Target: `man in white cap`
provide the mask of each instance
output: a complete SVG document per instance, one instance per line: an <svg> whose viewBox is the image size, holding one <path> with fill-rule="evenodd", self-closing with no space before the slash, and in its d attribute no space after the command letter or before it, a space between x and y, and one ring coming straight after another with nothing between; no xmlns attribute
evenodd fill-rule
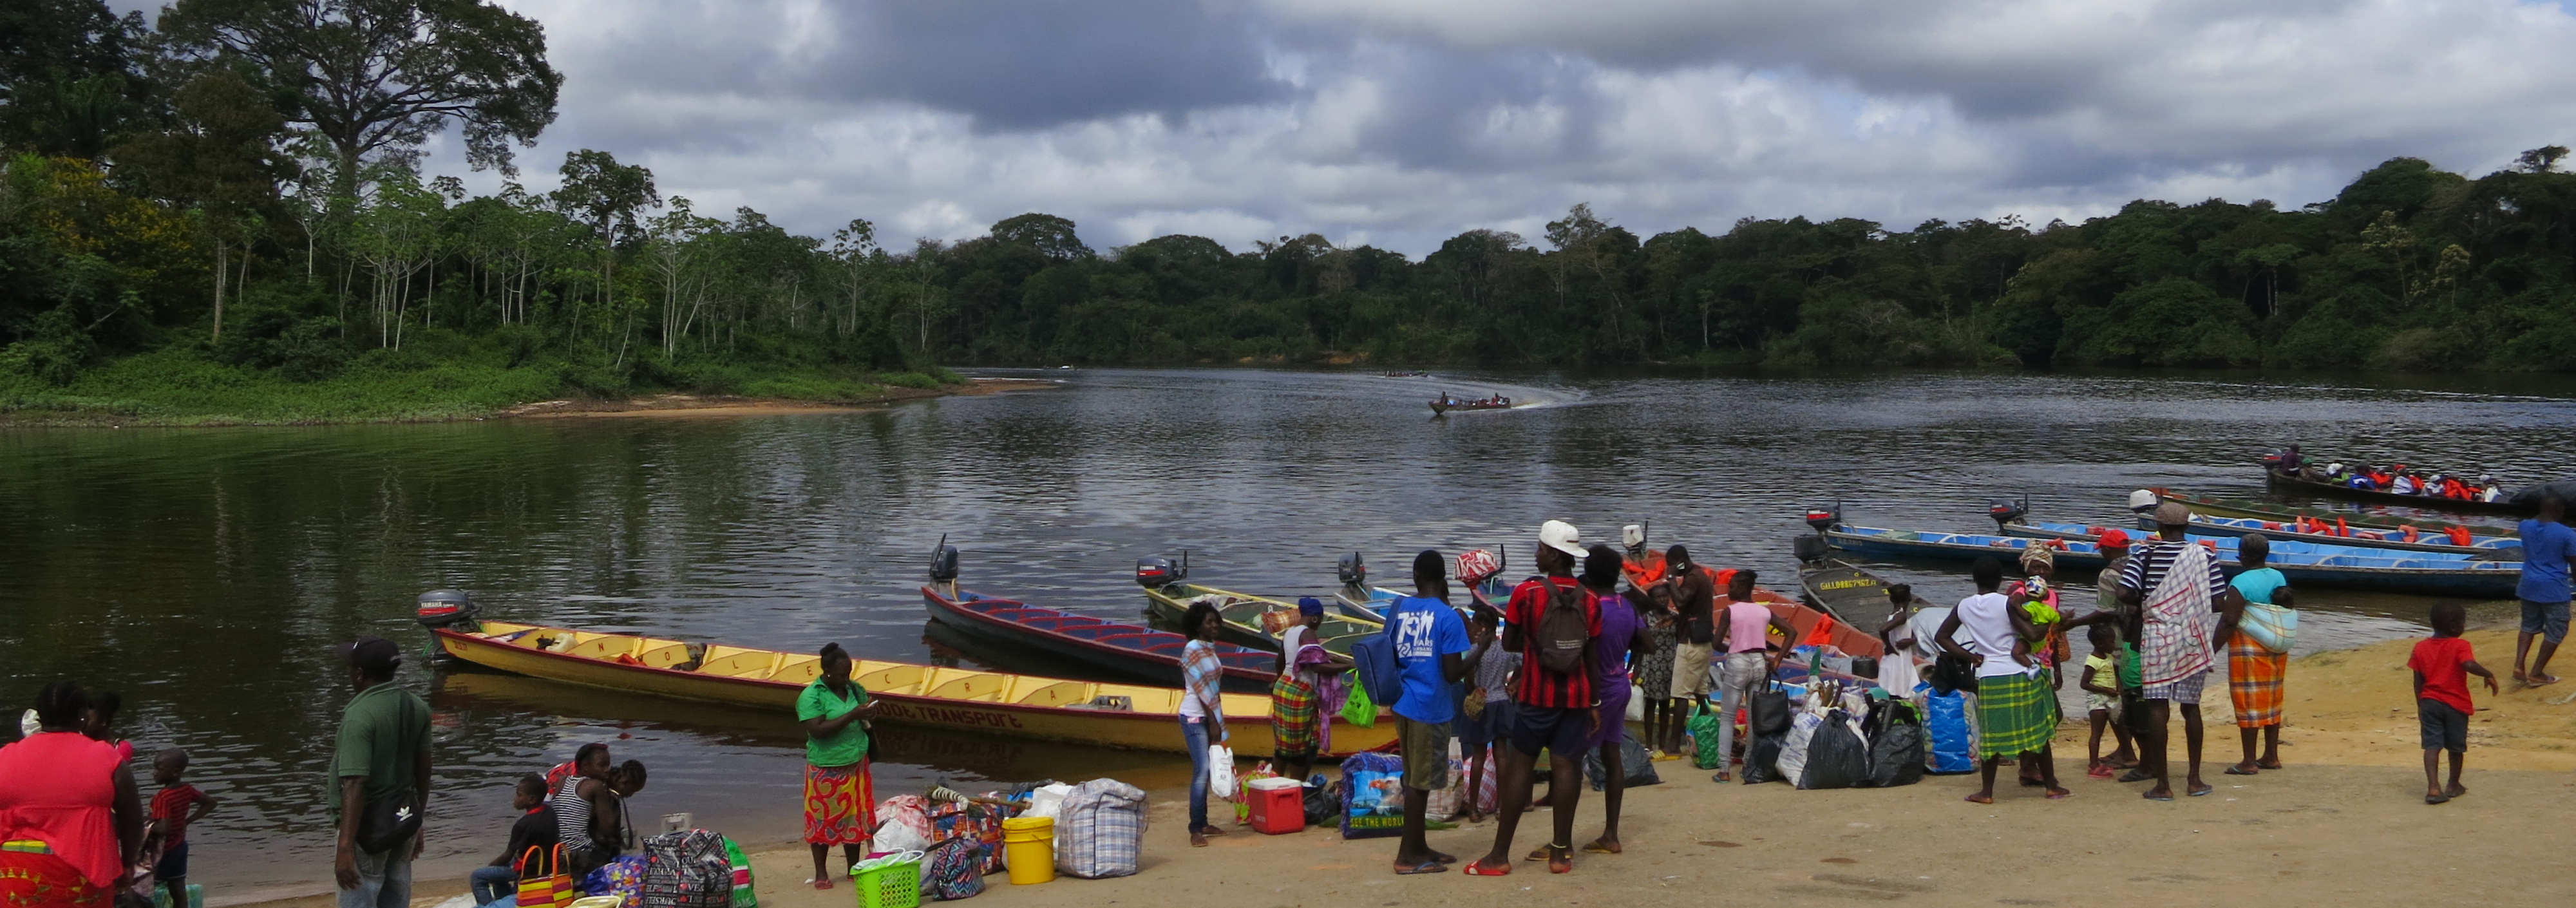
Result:
<svg viewBox="0 0 2576 908"><path fill-rule="evenodd" d="M1517 824L1530 799L1534 759L1544 749L1551 755L1553 836L1544 850L1551 873L1570 872L1574 816L1581 787L1580 762L1599 726L1594 639L1601 631L1598 601L1573 575L1573 569L1587 554L1574 525L1550 519L1540 529L1535 561L1543 575L1519 585L1508 600L1503 645L1524 653L1514 697L1516 714L1509 747L1502 750L1496 837L1492 851L1463 868L1466 875L1503 876L1512 872L1511 848ZM1558 607L1573 607L1581 617L1582 632L1547 618Z"/></svg>

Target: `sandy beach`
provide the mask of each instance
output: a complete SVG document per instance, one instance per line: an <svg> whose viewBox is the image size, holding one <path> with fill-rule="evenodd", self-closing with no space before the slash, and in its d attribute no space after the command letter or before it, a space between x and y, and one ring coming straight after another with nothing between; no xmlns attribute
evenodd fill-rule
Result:
<svg viewBox="0 0 2576 908"><path fill-rule="evenodd" d="M962 385L936 389L886 387L884 397L871 401L815 401L721 395L670 394L617 400L551 400L518 405L499 412L498 416L513 418L684 418L861 412L880 408L886 403L950 396L977 396L1006 392L1061 388L1059 383L1045 379L975 378Z"/></svg>
<svg viewBox="0 0 2576 908"><path fill-rule="evenodd" d="M2411 639L2294 659L2289 681L2283 769L2245 778L2219 774L2236 756L2236 729L2213 704L2204 778L2217 789L2207 796L2156 804L2137 797L2144 786L2083 778L2084 726L2070 722L2058 734L2059 767L2076 797L2052 803L2006 780L1994 806L1964 804L1976 776L1931 776L1913 787L1802 792L1784 785L1718 785L1680 760L1655 764L1665 784L1629 792L1623 819L1624 854L1579 854L1574 872L1560 877L1522 861L1508 878L1392 875L1393 839L1344 840L1325 828L1271 837L1240 828L1200 850L1186 845L1186 789L1155 787L1142 871L1134 877L1013 886L998 874L978 903L999 906L1124 906L1483 905L1500 895L1536 892L1545 904L1603 905L1735 895L1839 903L2070 905L2114 902L2304 904L2458 901L2499 905L2563 905L2576 898L2576 863L2557 842L2576 783L2576 715L2576 683L2478 696L2464 797L2442 806L2425 806L2405 660ZM775 908L841 908L855 896L846 882L827 892L804 886L811 864L802 846L776 842L753 857L761 902ZM1489 822L1431 834L1433 847L1470 859L1491 847ZM2512 633L2490 629L2469 634L2483 662L2503 674L2511 664ZM1541 810L1522 822L1513 853L1536 847L1549 835L1549 814ZM1586 790L1576 826L1578 842L1600 833L1600 796ZM421 881L417 906L464 890L461 880ZM277 908L325 908L327 896L269 902Z"/></svg>

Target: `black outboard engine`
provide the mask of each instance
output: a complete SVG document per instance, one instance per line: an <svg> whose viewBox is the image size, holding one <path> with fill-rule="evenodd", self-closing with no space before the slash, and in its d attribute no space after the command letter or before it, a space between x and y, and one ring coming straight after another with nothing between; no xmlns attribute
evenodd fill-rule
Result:
<svg viewBox="0 0 2576 908"><path fill-rule="evenodd" d="M1795 537L1792 541L1793 555L1802 563L1820 563L1826 556L1831 547L1829 538L1819 535L1811 534Z"/></svg>
<svg viewBox="0 0 2576 908"><path fill-rule="evenodd" d="M928 571L929 578L935 582L952 583L959 578L959 554L956 547L946 544L944 542L933 550Z"/></svg>
<svg viewBox="0 0 2576 908"><path fill-rule="evenodd" d="M1345 586L1356 589L1364 586L1367 574L1362 554L1356 551L1339 557L1337 569L1338 580Z"/></svg>
<svg viewBox="0 0 2576 908"><path fill-rule="evenodd" d="M2027 501L1996 500L1989 503L1988 511L1990 518L1995 521L2000 532L2013 523L2027 515Z"/></svg>
<svg viewBox="0 0 2576 908"><path fill-rule="evenodd" d="M417 598L416 620L425 628L432 630L449 629L464 631L473 629L479 610L464 590L450 588L425 592Z"/></svg>
<svg viewBox="0 0 2576 908"><path fill-rule="evenodd" d="M1157 589L1186 579L1188 572L1187 554L1185 550L1181 563L1177 567L1168 559L1160 557L1150 557L1139 559L1136 564L1135 580L1140 586L1150 589Z"/></svg>

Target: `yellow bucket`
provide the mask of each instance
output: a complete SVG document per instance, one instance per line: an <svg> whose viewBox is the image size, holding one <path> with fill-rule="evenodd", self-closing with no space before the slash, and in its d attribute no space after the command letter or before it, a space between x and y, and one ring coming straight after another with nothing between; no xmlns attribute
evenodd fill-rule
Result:
<svg viewBox="0 0 2576 908"><path fill-rule="evenodd" d="M1002 822L1005 862L1010 880L1014 885L1046 883L1053 880L1056 876L1053 861L1053 818L1044 817L1007 818Z"/></svg>

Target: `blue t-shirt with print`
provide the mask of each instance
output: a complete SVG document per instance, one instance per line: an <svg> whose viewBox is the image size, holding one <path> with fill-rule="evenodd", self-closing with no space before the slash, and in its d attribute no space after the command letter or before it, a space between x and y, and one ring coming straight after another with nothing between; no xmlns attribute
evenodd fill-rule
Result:
<svg viewBox="0 0 2576 908"><path fill-rule="evenodd" d="M1470 648L1464 624L1450 605L1434 598L1406 597L1396 600L1386 611L1402 681L1403 695L1391 708L1397 715L1416 722L1443 723L1453 721L1455 706L1450 685L1442 671L1442 656L1466 653Z"/></svg>
<svg viewBox="0 0 2576 908"><path fill-rule="evenodd" d="M2560 522L2525 519L2519 524L2523 553L2523 564L2516 596L2525 601L2540 603L2557 603L2570 601L2571 595L2568 558L2576 551L2576 530Z"/></svg>

